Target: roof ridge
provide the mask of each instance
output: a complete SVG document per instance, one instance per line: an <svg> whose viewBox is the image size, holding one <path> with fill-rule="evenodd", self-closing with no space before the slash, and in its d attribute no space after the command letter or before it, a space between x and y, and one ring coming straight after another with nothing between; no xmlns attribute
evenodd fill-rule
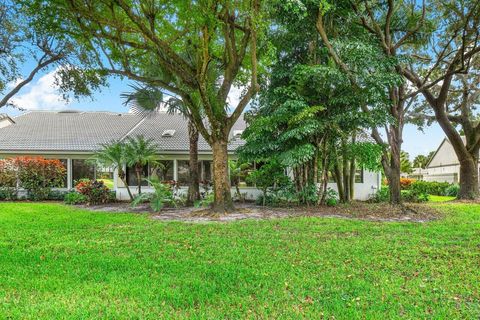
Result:
<svg viewBox="0 0 480 320"><path fill-rule="evenodd" d="M139 122L132 127L125 135L121 137L120 141L123 141L125 139L133 132L145 121L147 117L145 116L140 120L139 121Z"/></svg>

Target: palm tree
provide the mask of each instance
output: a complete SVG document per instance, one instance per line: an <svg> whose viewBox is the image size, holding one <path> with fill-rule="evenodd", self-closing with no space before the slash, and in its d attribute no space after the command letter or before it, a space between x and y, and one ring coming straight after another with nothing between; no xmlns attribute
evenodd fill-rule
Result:
<svg viewBox="0 0 480 320"><path fill-rule="evenodd" d="M101 166L117 169L117 173L118 177L123 183L126 187L131 201L133 200L133 196L130 189L126 179L126 175L123 167L126 162L126 152L125 144L120 141L114 141L107 144L102 144L102 149L96 152L91 159L97 164Z"/></svg>
<svg viewBox="0 0 480 320"><path fill-rule="evenodd" d="M164 103L164 94L159 88L150 86L132 85L133 92L124 93L120 96L125 100L125 105L130 105L130 110L135 114L145 117L151 116L160 110L160 106L165 103L168 113L173 113L178 112L188 119L189 147L189 172L190 180L187 198L187 205L193 205L195 201L200 200L200 190L199 185L200 181L198 166L198 146L199 134L192 120L188 107L187 109L180 98L172 97Z"/></svg>
<svg viewBox="0 0 480 320"><path fill-rule="evenodd" d="M153 139L146 139L142 135L134 137L127 137L125 145L125 157L127 165L134 168L136 176L138 187L138 193L141 194L141 189L142 175L143 169L147 164L159 166L157 153L158 151L158 147L154 142L153 144Z"/></svg>

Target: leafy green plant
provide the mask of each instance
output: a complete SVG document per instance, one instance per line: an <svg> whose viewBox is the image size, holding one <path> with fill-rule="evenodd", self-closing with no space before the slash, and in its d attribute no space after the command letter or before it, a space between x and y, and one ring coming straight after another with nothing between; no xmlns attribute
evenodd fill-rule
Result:
<svg viewBox="0 0 480 320"><path fill-rule="evenodd" d="M326 192L326 205L332 207L337 205L338 203L338 194L334 189L330 188L328 188Z"/></svg>
<svg viewBox="0 0 480 320"><path fill-rule="evenodd" d="M55 190L51 190L48 195L47 198L49 200L51 200L62 201L67 193L68 193L67 191Z"/></svg>
<svg viewBox="0 0 480 320"><path fill-rule="evenodd" d="M175 198L170 185L162 183L158 178L154 178L150 179L146 179L154 189L154 193L145 193L137 195L134 199L132 203L132 207L138 206L140 203L149 202L151 207L155 212L159 212L165 205L169 205L176 206Z"/></svg>
<svg viewBox="0 0 480 320"><path fill-rule="evenodd" d="M447 182L424 181L419 180L412 183L410 189L411 190L417 194L425 193L426 194L438 195L441 196L446 195L447 189L452 185Z"/></svg>
<svg viewBox="0 0 480 320"><path fill-rule="evenodd" d="M13 187L0 187L0 200L10 201L18 199L17 198L17 189Z"/></svg>
<svg viewBox="0 0 480 320"><path fill-rule="evenodd" d="M288 184L290 180L284 173L284 168L276 160L272 160L262 165L262 167L250 173L247 177L247 181L253 184L262 191L264 200L262 205L266 205L266 198L268 190L274 191L279 188Z"/></svg>
<svg viewBox="0 0 480 320"><path fill-rule="evenodd" d="M83 204L88 202L88 200L86 196L77 192L69 192L64 195L64 199L63 200L65 204L72 205Z"/></svg>
<svg viewBox="0 0 480 320"><path fill-rule="evenodd" d="M370 200L372 202L379 203L384 202L388 202L390 197L388 187L384 187L384 186L380 188Z"/></svg>
<svg viewBox="0 0 480 320"><path fill-rule="evenodd" d="M401 194L402 196L403 201L408 202L412 202L416 203L423 202L428 202L429 200L429 195L426 193L422 192L418 193L414 190L402 190Z"/></svg>
<svg viewBox="0 0 480 320"><path fill-rule="evenodd" d="M210 193L206 193L204 197L201 199L194 202L194 206L197 208L204 207L204 208L209 207L213 204L214 200L214 195L211 191Z"/></svg>
<svg viewBox="0 0 480 320"><path fill-rule="evenodd" d="M453 184L451 185L445 189L445 196L457 197L460 189L460 185L458 184Z"/></svg>
<svg viewBox="0 0 480 320"><path fill-rule="evenodd" d="M106 187L103 181L94 180L86 179L80 179L75 188L77 192L85 196L87 200L86 203L89 205L100 204L109 202L112 200L111 197L110 188Z"/></svg>

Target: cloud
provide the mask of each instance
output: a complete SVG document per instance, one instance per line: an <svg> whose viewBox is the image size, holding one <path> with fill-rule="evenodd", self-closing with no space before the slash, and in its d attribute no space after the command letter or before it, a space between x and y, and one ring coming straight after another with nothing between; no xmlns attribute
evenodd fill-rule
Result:
<svg viewBox="0 0 480 320"><path fill-rule="evenodd" d="M63 109L70 103L63 99L62 95L59 93L55 83L55 75L58 70L57 69L43 75L36 81L29 84L22 89L11 101L17 107L27 110L56 110Z"/></svg>

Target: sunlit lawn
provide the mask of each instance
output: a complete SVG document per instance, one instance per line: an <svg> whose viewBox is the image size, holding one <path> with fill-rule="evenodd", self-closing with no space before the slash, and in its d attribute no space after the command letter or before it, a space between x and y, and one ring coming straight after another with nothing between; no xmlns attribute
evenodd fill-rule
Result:
<svg viewBox="0 0 480 320"><path fill-rule="evenodd" d="M478 319L480 311L480 205L436 204L448 212L445 219L426 223L384 223L332 218L300 218L279 220L197 224L155 221L144 215L100 213L88 212L54 204L0 204L0 314L2 319L83 319L92 318L111 319L208 318L213 319L264 318L279 319L305 318L366 319Z"/></svg>
<svg viewBox="0 0 480 320"><path fill-rule="evenodd" d="M442 202L451 201L456 199L456 197L446 196L429 195L429 201L432 202Z"/></svg>

